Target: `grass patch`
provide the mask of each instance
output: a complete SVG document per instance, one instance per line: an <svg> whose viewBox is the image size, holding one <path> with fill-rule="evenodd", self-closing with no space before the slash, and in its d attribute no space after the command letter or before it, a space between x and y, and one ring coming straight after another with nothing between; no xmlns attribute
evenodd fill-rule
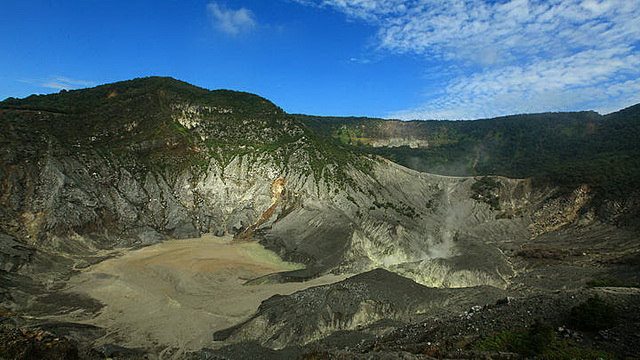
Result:
<svg viewBox="0 0 640 360"><path fill-rule="evenodd" d="M507 330L487 338L475 344L475 349L485 351L515 352L525 356L533 356L541 354L549 348L556 335L552 327L545 323L537 321L527 330Z"/></svg>

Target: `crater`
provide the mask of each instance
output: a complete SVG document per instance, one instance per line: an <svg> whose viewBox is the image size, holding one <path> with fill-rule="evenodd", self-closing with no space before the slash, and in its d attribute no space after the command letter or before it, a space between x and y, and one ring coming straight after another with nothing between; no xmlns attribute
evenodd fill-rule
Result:
<svg viewBox="0 0 640 360"><path fill-rule="evenodd" d="M189 351L220 345L213 342L212 334L246 320L256 311L261 302L276 294L285 295L314 286L327 284L343 280L346 276L328 275L303 283L244 285L248 280L274 273L299 269L301 265L282 261L275 253L267 250L258 243L233 242L231 238L206 235L201 238L170 241L140 249L128 251L119 257L109 259L86 269L69 280L67 291L86 295L99 301L105 305L97 315L79 319L71 313L64 320L107 328L108 335L98 341L105 344L116 343L128 347L159 350L171 348Z"/></svg>

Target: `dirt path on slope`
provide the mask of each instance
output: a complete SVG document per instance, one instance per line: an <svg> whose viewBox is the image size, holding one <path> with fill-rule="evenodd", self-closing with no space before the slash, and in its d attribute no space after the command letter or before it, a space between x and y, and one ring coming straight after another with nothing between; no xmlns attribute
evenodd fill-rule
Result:
<svg viewBox="0 0 640 360"><path fill-rule="evenodd" d="M86 294L106 305L97 317L90 319L73 319L73 321L86 323L106 328L109 334L100 342L150 349L177 348L184 352L212 345L212 332L229 327L247 319L255 312L262 301L276 294L288 294L310 287L343 280L347 276L326 276L303 283L252 285L241 285L247 280L272 273L296 269L298 265L281 261L277 256L256 243L232 243L230 238L223 238L207 235L201 238L184 240L174 240L126 253L121 257L110 259L90 267L70 280L68 291Z"/></svg>

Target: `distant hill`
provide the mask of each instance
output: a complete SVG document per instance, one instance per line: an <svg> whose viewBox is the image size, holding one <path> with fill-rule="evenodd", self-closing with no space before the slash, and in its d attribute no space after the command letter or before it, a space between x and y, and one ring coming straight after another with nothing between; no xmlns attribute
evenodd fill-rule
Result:
<svg viewBox="0 0 640 360"><path fill-rule="evenodd" d="M311 127L341 143L363 152L381 155L410 168L425 172L447 175L500 175L519 178L531 177L539 183L550 183L571 189L580 184L587 184L593 187L601 198L620 198L630 191L640 188L640 105L636 105L606 116L591 112L528 114L473 121L406 121L360 118L323 117L300 115L295 116Z"/></svg>

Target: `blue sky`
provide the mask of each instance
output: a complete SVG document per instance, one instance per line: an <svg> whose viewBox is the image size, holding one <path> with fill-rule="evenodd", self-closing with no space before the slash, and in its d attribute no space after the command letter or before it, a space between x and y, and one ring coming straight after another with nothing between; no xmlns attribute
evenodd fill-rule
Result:
<svg viewBox="0 0 640 360"><path fill-rule="evenodd" d="M225 88L252 92L266 97L289 112L323 115L368 116L409 119L472 119L531 112L589 110L608 113L640 102L640 0L299 0L140 0L118 1L77 0L56 1L6 0L0 2L0 99L79 88L150 75L170 76L210 89Z"/></svg>

